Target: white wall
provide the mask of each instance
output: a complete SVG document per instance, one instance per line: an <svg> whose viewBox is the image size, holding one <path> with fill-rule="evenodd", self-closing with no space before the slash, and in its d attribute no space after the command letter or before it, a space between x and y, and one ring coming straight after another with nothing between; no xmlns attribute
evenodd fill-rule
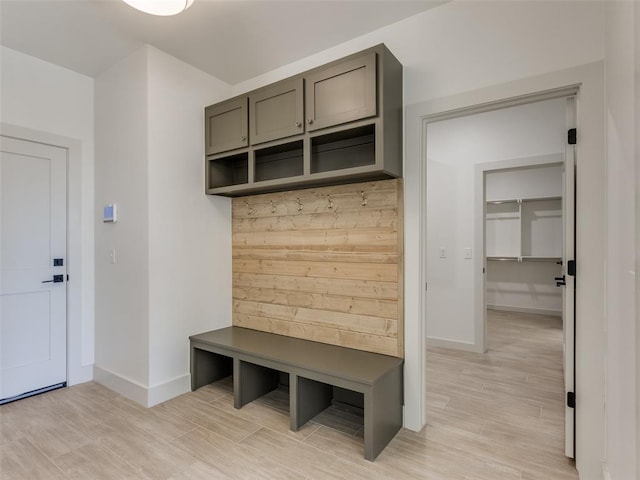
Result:
<svg viewBox="0 0 640 480"><path fill-rule="evenodd" d="M635 271L637 262L634 237L636 230L635 222L638 208L635 180L638 154L634 140L638 135L639 124L634 110L639 92L637 88L638 77L634 78L638 46L634 44L640 24L637 20L637 12L640 8L636 2L611 2L607 4L606 19L607 30L606 39L607 161L607 203L606 334L607 341L606 350L606 466L612 480L637 478L640 473L637 469L638 437L637 423L638 407L637 385L640 381L636 363L637 350L636 293Z"/></svg>
<svg viewBox="0 0 640 480"><path fill-rule="evenodd" d="M96 78L96 215L100 215L103 204L118 204L119 221L114 224L96 223L96 380L145 405L152 405L190 390L188 335L231 324L231 217L229 199L204 196L204 124L203 107L228 95L230 86L150 46L145 46ZM109 251L116 248L116 264L110 264Z"/></svg>
<svg viewBox="0 0 640 480"><path fill-rule="evenodd" d="M0 47L1 92L0 117L4 134L62 146L69 149L68 164L68 271L70 278L68 285L68 381L71 385L92 379L92 366L94 359L94 341L93 193L94 145L93 110L93 79L4 47Z"/></svg>
<svg viewBox="0 0 640 480"><path fill-rule="evenodd" d="M555 285L554 278L562 275L560 266L552 262L515 262L487 261L487 295L487 308L494 309L547 315L562 316L562 298L560 289Z"/></svg>
<svg viewBox="0 0 640 480"><path fill-rule="evenodd" d="M561 165L554 166L538 166L534 168L523 168L486 171L486 182L485 189L487 201L497 201L505 199L530 198L538 198L562 196L563 192L563 169ZM554 118L552 129L558 128L561 118ZM561 105L555 105L555 115L560 115ZM563 151L558 152L559 158L563 159ZM558 142L559 135L554 135L554 141Z"/></svg>
<svg viewBox="0 0 640 480"><path fill-rule="evenodd" d="M150 400L152 404L190 389L188 336L231 324L231 212L229 199L204 195L204 138L203 107L216 102L230 91L228 85L154 48L149 48L148 103L149 244L150 365L149 386L154 389Z"/></svg>
<svg viewBox="0 0 640 480"><path fill-rule="evenodd" d="M477 264L464 256L464 248L474 248L476 232L475 226L476 202L479 193L475 191L475 165L543 155L558 154L564 150L565 126L565 100L558 99L430 123L427 128L426 252L427 278L427 338L467 349L476 342L475 319L477 314L475 281ZM448 258L440 258L440 248L446 248ZM473 253L482 256L483 252ZM534 270L540 270L539 264Z"/></svg>
<svg viewBox="0 0 640 480"><path fill-rule="evenodd" d="M380 43L385 43L404 66L404 98L407 105L518 79L588 63L602 59L604 55L602 16L605 8L601 2L551 2L453 1L357 38L249 80L233 86L233 94L239 94Z"/></svg>
<svg viewBox="0 0 640 480"><path fill-rule="evenodd" d="M106 380L124 379L140 389L148 385L149 339L148 266L149 250L148 219L149 215L147 165L148 152L147 89L147 61L146 50L142 48L98 76L95 82L95 118L96 136L95 205L96 346L95 373L98 380L119 391L123 388ZM117 223L102 223L102 206L113 203L117 205L118 217ZM110 250L115 250L115 263L110 263ZM140 402L140 397L128 392L121 392Z"/></svg>

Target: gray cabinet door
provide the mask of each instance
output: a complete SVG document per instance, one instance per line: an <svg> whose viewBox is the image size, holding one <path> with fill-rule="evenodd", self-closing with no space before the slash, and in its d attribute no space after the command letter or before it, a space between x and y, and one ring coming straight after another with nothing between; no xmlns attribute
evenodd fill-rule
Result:
<svg viewBox="0 0 640 480"><path fill-rule="evenodd" d="M248 146L248 124L247 97L233 99L207 107L205 110L205 154L209 155L245 147Z"/></svg>
<svg viewBox="0 0 640 480"><path fill-rule="evenodd" d="M252 145L299 134L304 132L303 78L287 80L257 91L249 97L250 136Z"/></svg>
<svg viewBox="0 0 640 480"><path fill-rule="evenodd" d="M336 64L309 75L305 78L306 84L306 104L307 130L311 131L365 118L376 115L376 53L372 53Z"/></svg>

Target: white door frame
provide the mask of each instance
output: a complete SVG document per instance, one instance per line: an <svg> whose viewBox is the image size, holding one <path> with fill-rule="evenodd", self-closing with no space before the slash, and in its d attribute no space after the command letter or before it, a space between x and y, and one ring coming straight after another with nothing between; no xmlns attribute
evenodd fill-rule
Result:
<svg viewBox="0 0 640 480"><path fill-rule="evenodd" d="M69 278L67 285L67 386L93 380L94 315L93 310L94 287L93 274L93 223L87 225L87 217L93 218L94 205L83 205L82 200L87 195L82 191L93 186L86 185L86 168L89 164L83 157L83 144L80 140L0 122L0 135L27 141L65 148L67 152L67 271ZM93 169L88 172L93 182Z"/></svg>
<svg viewBox="0 0 640 480"><path fill-rule="evenodd" d="M580 326L576 333L577 402L580 406L576 413L576 425L579 441L576 454L578 471L587 478L601 472L601 461L604 449L604 349L602 330L604 314L604 243L605 221L604 142L603 61L589 64L411 105L406 108L404 176L405 214L405 428L419 432L426 424L426 394L425 261L425 246L426 124L430 121L458 115L462 111L473 113L513 105L560 96L578 89L577 102L578 144L580 159L578 178L576 236L579 247L576 253L581 288L576 300L576 313Z"/></svg>

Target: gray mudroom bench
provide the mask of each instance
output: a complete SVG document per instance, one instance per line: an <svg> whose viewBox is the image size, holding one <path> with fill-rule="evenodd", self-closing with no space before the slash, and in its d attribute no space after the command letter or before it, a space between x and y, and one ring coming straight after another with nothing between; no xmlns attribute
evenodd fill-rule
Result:
<svg viewBox="0 0 640 480"><path fill-rule="evenodd" d="M403 404L403 359L399 358L239 327L228 327L190 336L191 367L191 387L193 392L200 387L233 374L234 407L238 409L278 387L281 372L289 374L290 416L290 429L295 431L332 404L333 386L363 394L364 403L364 457L372 462L392 439L402 426Z"/></svg>

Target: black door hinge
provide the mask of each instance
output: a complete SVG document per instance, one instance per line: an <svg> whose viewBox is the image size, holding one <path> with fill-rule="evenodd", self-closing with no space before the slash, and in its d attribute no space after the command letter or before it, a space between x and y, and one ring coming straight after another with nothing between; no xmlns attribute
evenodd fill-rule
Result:
<svg viewBox="0 0 640 480"><path fill-rule="evenodd" d="M69 281L69 276L67 273L67 281Z"/></svg>
<svg viewBox="0 0 640 480"><path fill-rule="evenodd" d="M575 392L567 392L567 406L570 408L575 408Z"/></svg>
<svg viewBox="0 0 640 480"><path fill-rule="evenodd" d="M575 145L577 142L577 130L576 128L572 128L568 130L567 140L569 145Z"/></svg>
<svg viewBox="0 0 640 480"><path fill-rule="evenodd" d="M569 260L567 263L567 274L571 276L576 276L576 261L574 260Z"/></svg>

